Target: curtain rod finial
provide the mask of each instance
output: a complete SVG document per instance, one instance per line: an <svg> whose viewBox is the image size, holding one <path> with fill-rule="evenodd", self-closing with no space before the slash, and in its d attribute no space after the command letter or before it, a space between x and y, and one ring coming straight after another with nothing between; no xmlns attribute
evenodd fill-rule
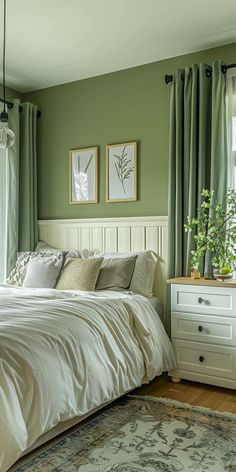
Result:
<svg viewBox="0 0 236 472"><path fill-rule="evenodd" d="M170 75L166 74L165 77L165 83L167 84L171 83L173 79L173 75Z"/></svg>

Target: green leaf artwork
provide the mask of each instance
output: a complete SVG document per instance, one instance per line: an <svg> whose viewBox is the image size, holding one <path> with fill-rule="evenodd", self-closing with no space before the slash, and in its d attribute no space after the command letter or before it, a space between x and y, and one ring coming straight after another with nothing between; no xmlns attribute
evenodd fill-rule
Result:
<svg viewBox="0 0 236 472"><path fill-rule="evenodd" d="M193 218L187 217L187 222L184 226L185 232L194 232L195 249L191 251L192 256L191 263L192 268L197 271L199 270L200 260L208 250L211 254L212 265L221 273L226 275L236 268L236 190L228 189L227 196L226 209L218 202L214 199L214 191L203 189L201 193L202 201L200 208L197 209L197 217Z"/></svg>
<svg viewBox="0 0 236 472"><path fill-rule="evenodd" d="M134 166L131 165L131 159L128 159L127 156L128 154L126 149L128 145L125 145L122 150L121 155L115 154L113 156L116 160L116 162L114 163L116 171L117 176L121 183L124 194L126 194L125 184L125 180L129 179L134 171Z"/></svg>

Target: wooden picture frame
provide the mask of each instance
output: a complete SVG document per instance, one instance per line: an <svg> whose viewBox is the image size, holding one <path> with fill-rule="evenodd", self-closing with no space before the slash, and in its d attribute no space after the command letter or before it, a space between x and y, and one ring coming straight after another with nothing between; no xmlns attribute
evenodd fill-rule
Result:
<svg viewBox="0 0 236 472"><path fill-rule="evenodd" d="M98 146L93 147L74 149L69 152L69 202L71 205L75 204L98 203Z"/></svg>
<svg viewBox="0 0 236 472"><path fill-rule="evenodd" d="M106 202L120 202L137 201L137 142L128 142L126 143L106 145Z"/></svg>

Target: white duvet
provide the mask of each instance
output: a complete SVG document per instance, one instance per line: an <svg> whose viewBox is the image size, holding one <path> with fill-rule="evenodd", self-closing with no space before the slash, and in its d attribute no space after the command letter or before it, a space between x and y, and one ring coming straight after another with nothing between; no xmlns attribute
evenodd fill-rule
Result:
<svg viewBox="0 0 236 472"><path fill-rule="evenodd" d="M0 471L5 472L37 438L60 422L82 415L98 406L121 395L144 382L152 379L163 371L173 368L175 363L172 347L157 314L146 299L140 296L123 295L116 292L105 293L69 292L46 289L25 289L0 286Z"/></svg>

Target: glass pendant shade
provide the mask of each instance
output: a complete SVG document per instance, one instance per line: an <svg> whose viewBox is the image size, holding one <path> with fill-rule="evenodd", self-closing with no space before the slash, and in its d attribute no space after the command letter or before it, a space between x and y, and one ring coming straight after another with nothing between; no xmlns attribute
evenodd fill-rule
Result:
<svg viewBox="0 0 236 472"><path fill-rule="evenodd" d="M0 120L0 149L8 149L14 144L15 140L15 135L13 131L8 127L8 122L4 122Z"/></svg>

